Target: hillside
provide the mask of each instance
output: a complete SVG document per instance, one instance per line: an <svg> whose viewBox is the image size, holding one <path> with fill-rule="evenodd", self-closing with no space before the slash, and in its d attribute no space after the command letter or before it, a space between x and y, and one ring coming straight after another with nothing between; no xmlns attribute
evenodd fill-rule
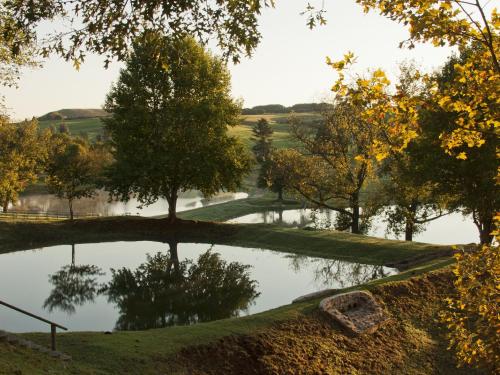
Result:
<svg viewBox="0 0 500 375"><path fill-rule="evenodd" d="M49 113L39 118L39 124L41 129L52 127L58 129L61 124L64 123L72 135L78 136L83 135L88 136L92 141L97 136L103 134L103 123L101 120L107 113L98 109L66 109ZM229 134L235 136L239 137L248 148L252 148L253 142L251 139L253 126L257 123L260 118L266 118L269 122L274 131L273 140L275 147L279 148L288 147L292 147L293 143L290 138L289 129L289 113L273 113L262 115L242 115L238 125L229 129ZM302 121L309 122L318 119L320 114L312 112L308 113L304 112L295 114L295 117ZM82 116L86 114L90 117L65 117L50 116L48 115L58 113L67 116ZM99 112L100 116L91 115Z"/></svg>
<svg viewBox="0 0 500 375"><path fill-rule="evenodd" d="M104 117L108 116L108 113L101 109L61 109L61 110L50 112L38 118L39 121L54 120L68 120L83 119Z"/></svg>

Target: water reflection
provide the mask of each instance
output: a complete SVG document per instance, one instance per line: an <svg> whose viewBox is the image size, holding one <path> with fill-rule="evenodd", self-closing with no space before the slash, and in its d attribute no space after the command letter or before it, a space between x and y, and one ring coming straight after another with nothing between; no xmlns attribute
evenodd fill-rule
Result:
<svg viewBox="0 0 500 375"><path fill-rule="evenodd" d="M250 279L248 271L250 266L235 262L228 263L221 259L220 255L209 250L199 256L198 261L185 260L180 263L177 252L177 244L170 244L169 254L158 253L153 256L147 255L147 262L142 264L135 270L124 268L112 271L112 280L106 287L104 291L109 301L115 303L121 312L115 330L140 330L177 325L184 325L238 316L240 311L245 310L259 294L256 290L256 281Z"/></svg>
<svg viewBox="0 0 500 375"><path fill-rule="evenodd" d="M44 303L44 307L50 312L58 309L69 314L74 314L76 310L76 306L82 306L87 303L93 303L100 292L102 286L98 281L99 278L105 275L99 267L92 265L75 265L75 246L73 243L72 248L72 264L64 266L57 272L49 276L49 281L53 287L49 296Z"/></svg>
<svg viewBox="0 0 500 375"><path fill-rule="evenodd" d="M96 277L105 275L99 267L87 265L79 266L72 264L64 267L49 278L53 288L43 306L51 311L57 308L70 314L75 312L75 306L81 306L86 303L93 302L98 295L106 296L108 301L116 306L119 312L119 316L115 325L115 330L142 330L177 325L185 325L239 316L240 312L245 311L259 295L256 281L250 279L249 271L250 266L235 262L228 263L210 248L199 256L196 261L189 260L179 261L177 243L170 243L167 255L159 252L154 255L147 254L147 260L135 269L123 267L117 270L111 269L111 282L99 284Z"/></svg>
<svg viewBox="0 0 500 375"><path fill-rule="evenodd" d="M330 288L334 286L338 288L343 288L363 284L373 280L389 276L394 273L392 269L379 265L373 265L353 263L348 263L340 260L330 259L312 258L300 255L290 255L290 267L296 272L303 268L312 268L316 285L320 288Z"/></svg>
<svg viewBox="0 0 500 375"><path fill-rule="evenodd" d="M325 289L347 287L378 276L397 273L394 269L380 269L347 262L315 258L295 257L275 251L216 245L207 252L208 244L183 243L171 244L172 250L163 243L149 241L123 242L77 244L75 251L68 245L53 246L39 250L0 254L0 296L10 303L68 327L74 331L107 331L117 329L143 329L172 324L188 324L233 316L254 314L287 304L299 296ZM35 320L27 320L16 312L0 308L0 323L13 332L46 331L46 326ZM20 269L31 277L19 278ZM111 269L116 269L114 278Z"/></svg>
<svg viewBox="0 0 500 375"><path fill-rule="evenodd" d="M261 223L276 224L287 227L309 228L320 229L334 229L337 223L337 214L330 210L293 209L284 211L270 211L242 216L228 221L234 223ZM476 243L480 239L476 228L470 216L464 216L460 213L452 213L427 224L423 232L417 234L414 239L415 241L438 244L455 244ZM387 232L387 225L384 221L383 214L373 217L367 228L367 235L377 237L391 239L399 239L394 235Z"/></svg>
<svg viewBox="0 0 500 375"><path fill-rule="evenodd" d="M256 223L277 224L286 227L297 227L302 228L308 226L310 226L316 229L332 228L335 217L335 213L330 210L295 209L293 210L282 210L268 211L247 215L230 220L229 222L236 223Z"/></svg>
<svg viewBox="0 0 500 375"><path fill-rule="evenodd" d="M109 194L103 191L99 191L94 198L82 198L74 202L74 210L76 215L91 214L101 216L110 216L130 214L130 215L153 216L160 215L168 213L168 204L165 199L160 199L152 205L140 207L141 205L137 200L132 198L127 202L109 201ZM64 214L69 212L67 201L50 194L32 194L19 197L19 200L15 206L9 206L9 211L28 211L44 213L47 212ZM245 193L221 193L209 199L205 198L198 191L189 191L182 194L179 198L177 209L181 211L245 198L249 195Z"/></svg>

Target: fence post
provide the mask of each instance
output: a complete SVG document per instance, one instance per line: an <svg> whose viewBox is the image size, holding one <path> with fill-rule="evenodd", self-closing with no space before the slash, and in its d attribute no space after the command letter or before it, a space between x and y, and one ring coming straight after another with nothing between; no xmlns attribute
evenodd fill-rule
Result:
<svg viewBox="0 0 500 375"><path fill-rule="evenodd" d="M53 324L51 324L51 347L52 351L56 351L56 326Z"/></svg>

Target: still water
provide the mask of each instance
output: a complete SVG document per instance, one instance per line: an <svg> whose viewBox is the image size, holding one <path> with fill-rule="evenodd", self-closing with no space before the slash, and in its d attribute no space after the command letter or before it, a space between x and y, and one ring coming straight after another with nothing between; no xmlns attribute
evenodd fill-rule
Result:
<svg viewBox="0 0 500 375"><path fill-rule="evenodd" d="M287 254L265 250L216 245L186 243L172 244L144 241L64 245L0 255L0 295L2 300L63 325L74 331L100 331L144 329L194 323L257 313L289 303L296 297L327 288L342 288L393 274L397 271L390 268ZM0 328L14 332L47 331L46 325L0 306Z"/></svg>
<svg viewBox="0 0 500 375"><path fill-rule="evenodd" d="M453 213L428 223L424 231L414 236L414 241L437 244L458 244L477 243L479 240L479 235L477 230L470 217L465 217L459 213ZM285 226L302 228L308 226L323 228L328 227L335 221L336 213L330 210L294 209L296 210L276 211L270 211L242 216L228 221L234 223L262 223L277 224ZM386 225L381 215L374 218L372 226L368 232L369 236L392 239L398 239L395 235L386 233Z"/></svg>
<svg viewBox="0 0 500 375"><path fill-rule="evenodd" d="M128 202L110 201L107 192L99 191L95 197L91 198L83 198L74 202L74 211L76 215L81 215L90 214L102 216L133 215L139 215L147 217L168 214L168 202L164 199L160 199L156 202L148 206L140 207L140 203L132 197ZM10 211L29 211L40 212L69 213L68 204L66 200L60 199L53 195L47 194L34 194L32 195L21 196L16 205L9 207ZM249 196L247 193L240 192L234 193L222 193L210 198L204 198L198 191L188 191L180 195L177 204L177 211L184 211L205 206L222 203L238 199L243 199Z"/></svg>

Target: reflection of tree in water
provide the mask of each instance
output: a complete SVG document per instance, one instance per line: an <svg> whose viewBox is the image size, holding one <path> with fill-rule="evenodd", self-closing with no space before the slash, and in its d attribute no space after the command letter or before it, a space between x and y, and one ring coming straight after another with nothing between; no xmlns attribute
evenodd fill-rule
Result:
<svg viewBox="0 0 500 375"><path fill-rule="evenodd" d="M170 253L167 255L159 253L153 256L148 255L147 262L142 264L135 270L126 269L112 270L113 275L112 280L105 289L109 301L117 304L121 314L116 324L117 330L138 330L163 327L173 325L182 325L238 316L241 311L247 309L251 302L260 294L256 292L256 282L249 279L248 266L236 262L228 263L220 258L219 254L208 251L200 256L196 262L188 260L179 262L177 252L177 244L170 244Z"/></svg>
<svg viewBox="0 0 500 375"><path fill-rule="evenodd" d="M330 287L334 286L338 288L343 288L361 284L390 275L384 266L379 265L375 265L352 263L334 259L312 259L306 256L297 255L289 256L291 268L297 273L302 268L310 265L314 265L314 280L316 284L322 287Z"/></svg>
<svg viewBox="0 0 500 375"><path fill-rule="evenodd" d="M99 267L92 265L75 265L75 245L72 245L72 263L63 267L54 274L49 275L49 282L54 286L49 296L45 301L43 307L48 309L51 313L54 309L59 309L72 315L76 310L76 306L81 306L88 302L93 302L99 293L101 286L98 282L98 278L105 275Z"/></svg>

